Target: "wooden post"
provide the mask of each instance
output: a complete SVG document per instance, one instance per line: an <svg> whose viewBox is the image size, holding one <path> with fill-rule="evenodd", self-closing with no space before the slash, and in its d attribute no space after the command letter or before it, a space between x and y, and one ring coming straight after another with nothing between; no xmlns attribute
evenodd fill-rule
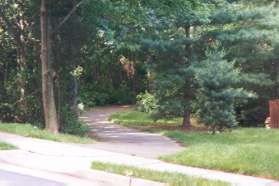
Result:
<svg viewBox="0 0 279 186"><path fill-rule="evenodd" d="M270 117L270 127L273 128L279 128L279 99L275 100L273 100L269 101Z"/></svg>

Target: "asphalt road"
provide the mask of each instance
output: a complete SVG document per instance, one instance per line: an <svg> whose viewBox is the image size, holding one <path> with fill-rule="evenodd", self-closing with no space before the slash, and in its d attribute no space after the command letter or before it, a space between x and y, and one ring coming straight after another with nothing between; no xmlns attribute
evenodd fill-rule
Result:
<svg viewBox="0 0 279 186"><path fill-rule="evenodd" d="M26 175L20 174L2 170L0 170L0 186L64 186L65 184L57 182L44 179Z"/></svg>

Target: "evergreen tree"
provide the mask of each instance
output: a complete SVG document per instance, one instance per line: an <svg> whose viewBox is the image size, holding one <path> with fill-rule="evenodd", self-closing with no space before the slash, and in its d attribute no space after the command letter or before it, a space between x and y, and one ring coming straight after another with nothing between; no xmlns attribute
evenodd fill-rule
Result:
<svg viewBox="0 0 279 186"><path fill-rule="evenodd" d="M207 52L207 59L201 62L200 66L195 70L195 78L199 86L197 92L195 105L197 110L196 111L197 116L204 124L208 125L210 130L215 134L215 130L222 131L226 128L234 127L237 124L235 110L235 105L237 101L242 100L248 98L254 97L254 94L242 88L237 87L240 83L244 83L245 77L244 73L242 73L240 69L235 67L235 62L230 62L224 59L225 53L224 51L217 51L216 49L211 52Z"/></svg>
<svg viewBox="0 0 279 186"><path fill-rule="evenodd" d="M154 90L153 90L158 100L159 106L157 115L160 117L164 117L183 116L183 122L182 126L189 129L190 125L191 104L195 94L195 88L193 64L198 58L202 57L202 49L199 47L201 36L198 30L203 26L209 23L209 17L213 9L212 7L214 4L203 1L191 1L181 0L177 2L163 1L154 11L158 14L151 17L154 21L155 33L151 40L144 40L144 44L150 49L150 58L151 68L155 79L153 83Z"/></svg>
<svg viewBox="0 0 279 186"><path fill-rule="evenodd" d="M268 101L269 99L278 97L278 83L276 83L276 79L278 70L278 58L276 50L278 30L278 8L276 5L275 1L237 1L231 4L222 7L212 15L212 25L211 29L204 38L220 41L227 52L225 57L228 61L235 60L237 66L241 68L243 72L247 74L246 80L250 80L242 84L242 86L255 92L260 96L256 99L249 100L249 102L239 104L236 109L238 118L242 125L253 125L262 124L267 116L268 112Z"/></svg>
<svg viewBox="0 0 279 186"><path fill-rule="evenodd" d="M241 85L248 88L252 87L261 86L270 82L264 73L260 72L256 66L252 67L247 64L253 59L250 52L258 48L262 48L262 44L267 42L267 36L273 28L260 26L271 14L271 10L275 10L273 6L262 7L255 6L251 7L251 4L240 1L233 2L225 1L199 1L195 2L189 1L180 1L177 7L170 2L164 6L170 7L168 11L161 11L167 13L162 15L160 11L157 16L157 22L168 20L167 24L161 24L156 31L161 34L154 36L149 40L145 39L145 44L149 47L151 57L151 68L155 77L154 86L154 92L159 101L159 115L166 116L184 116L183 127L189 127L190 121L191 106L196 95L197 86L194 79L195 65L206 58L205 52L207 47L219 40L224 48L229 52L223 57L231 61L235 59L236 65L242 68L247 72L246 79L249 80ZM249 43L249 47L247 47L246 43Z"/></svg>

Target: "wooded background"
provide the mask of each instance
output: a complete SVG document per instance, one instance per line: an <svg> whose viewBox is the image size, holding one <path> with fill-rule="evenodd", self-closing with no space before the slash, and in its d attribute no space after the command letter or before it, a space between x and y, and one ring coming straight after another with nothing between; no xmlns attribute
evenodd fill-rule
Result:
<svg viewBox="0 0 279 186"><path fill-rule="evenodd" d="M135 104L137 95L147 91L156 98L156 117L183 116L185 126L189 125L191 115L198 117L204 122L212 123L239 124L245 126L261 126L268 115L268 101L279 97L279 87L278 2L274 0L175 0L65 0L24 0L0 0L0 121L5 122L31 123L40 127L45 127L54 132L83 133L83 129L77 118L77 105L82 102L87 107L115 104ZM213 122L211 118L220 118Z"/></svg>

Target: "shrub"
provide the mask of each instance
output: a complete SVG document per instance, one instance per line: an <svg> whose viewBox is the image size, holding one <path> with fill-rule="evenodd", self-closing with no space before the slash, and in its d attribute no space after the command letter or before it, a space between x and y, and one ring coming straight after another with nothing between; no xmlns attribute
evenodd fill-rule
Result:
<svg viewBox="0 0 279 186"><path fill-rule="evenodd" d="M115 88L108 82L102 82L100 83L93 83L89 85L82 87L80 93L80 101L84 103L86 107L90 107L107 105L114 104L130 104L135 102L135 97L133 91L127 85L123 83L118 86L120 87Z"/></svg>
<svg viewBox="0 0 279 186"><path fill-rule="evenodd" d="M131 89L130 91L130 89L126 84L122 83L117 89L113 89L113 90L110 95L109 105L110 104L134 104L135 102L135 95Z"/></svg>
<svg viewBox="0 0 279 186"><path fill-rule="evenodd" d="M14 113L13 106L11 104L5 103L0 103L0 121L6 122L4 121L10 121L14 120L14 116L13 111Z"/></svg>
<svg viewBox="0 0 279 186"><path fill-rule="evenodd" d="M71 112L68 106L66 106L62 108L61 116L61 120L60 131L64 133L76 135L83 136L88 133L90 129L89 128L87 125L80 121L79 121L77 116Z"/></svg>
<svg viewBox="0 0 279 186"><path fill-rule="evenodd" d="M147 92L144 93L140 94L139 94L136 99L137 99L137 104L136 102L137 108L138 110L142 112L150 113L154 113L157 109L158 107L157 100L154 95L151 94Z"/></svg>

